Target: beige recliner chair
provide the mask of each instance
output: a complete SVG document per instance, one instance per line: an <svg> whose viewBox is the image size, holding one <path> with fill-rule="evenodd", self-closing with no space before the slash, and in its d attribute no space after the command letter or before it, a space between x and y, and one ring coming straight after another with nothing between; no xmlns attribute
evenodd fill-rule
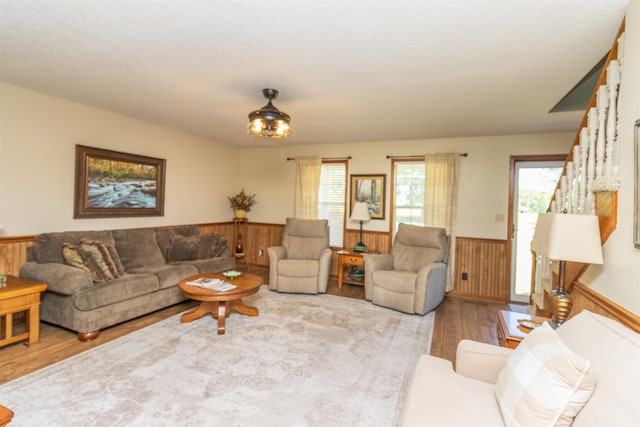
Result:
<svg viewBox="0 0 640 427"><path fill-rule="evenodd" d="M365 274L365 298L375 304L411 314L424 314L436 308L444 298L447 272L448 238L443 228L425 227L400 223L391 254L364 254Z"/></svg>
<svg viewBox="0 0 640 427"><path fill-rule="evenodd" d="M329 246L329 228L327 220L312 220L292 218L287 218L283 233L282 246L271 247L267 248L270 265L269 289L281 292L318 294L326 292L328 281L332 252Z"/></svg>

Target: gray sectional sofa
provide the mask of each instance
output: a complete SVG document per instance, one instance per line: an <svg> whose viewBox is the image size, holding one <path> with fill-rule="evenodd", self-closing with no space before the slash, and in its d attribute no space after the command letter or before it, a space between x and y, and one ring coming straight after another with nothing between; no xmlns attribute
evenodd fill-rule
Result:
<svg viewBox="0 0 640 427"><path fill-rule="evenodd" d="M93 340L102 329L186 300L177 284L184 278L201 273L224 271L235 267L235 259L225 239L215 234L201 234L196 224L186 226L111 230L54 232L37 235L33 246L29 248L28 260L21 269L20 277L48 284L47 291L42 295L41 310L41 319L77 332L79 340Z"/></svg>

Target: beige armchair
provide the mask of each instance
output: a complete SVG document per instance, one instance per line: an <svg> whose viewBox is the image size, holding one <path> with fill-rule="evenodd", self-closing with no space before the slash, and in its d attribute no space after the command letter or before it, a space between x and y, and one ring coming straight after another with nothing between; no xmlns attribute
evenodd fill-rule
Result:
<svg viewBox="0 0 640 427"><path fill-rule="evenodd" d="M527 335L515 350L468 340L461 340L457 349L455 371L451 362L434 356L422 355L417 363L407 395L403 427L439 426L457 426L492 427L508 425L570 425L574 427L612 426L640 426L640 370L637 365L640 358L640 334L609 318L584 310L554 330L545 326L537 328ZM585 389L592 389L591 398ZM509 390L506 394L498 390Z"/></svg>
<svg viewBox="0 0 640 427"><path fill-rule="evenodd" d="M311 220L292 218L287 218L282 240L282 246L271 247L267 248L270 264L269 289L281 292L314 294L319 293L325 293L327 288L332 252L329 246L329 228L327 220Z"/></svg>
<svg viewBox="0 0 640 427"><path fill-rule="evenodd" d="M425 227L400 223L391 254L364 254L365 274L365 298L375 304L412 314L424 314L436 308L444 298L447 272L448 239L443 228Z"/></svg>

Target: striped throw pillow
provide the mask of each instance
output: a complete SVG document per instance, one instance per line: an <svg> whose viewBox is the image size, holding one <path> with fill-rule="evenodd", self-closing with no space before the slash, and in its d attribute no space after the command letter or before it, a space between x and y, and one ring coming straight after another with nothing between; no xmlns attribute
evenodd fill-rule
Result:
<svg viewBox="0 0 640 427"><path fill-rule="evenodd" d="M595 379L590 369L589 361L571 351L550 326L546 323L541 327L537 328L527 335L510 356L505 367L499 374L495 389L495 394L506 426L569 426L577 414L592 395L595 385Z"/></svg>

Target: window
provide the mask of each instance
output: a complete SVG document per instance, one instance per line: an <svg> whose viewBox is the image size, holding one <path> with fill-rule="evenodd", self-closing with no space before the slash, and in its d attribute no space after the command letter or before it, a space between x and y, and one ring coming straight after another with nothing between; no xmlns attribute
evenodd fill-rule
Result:
<svg viewBox="0 0 640 427"><path fill-rule="evenodd" d="M318 218L323 219L328 219L330 230L330 245L333 247L343 247L345 215L346 187L346 161L323 161L321 169L318 208Z"/></svg>
<svg viewBox="0 0 640 427"><path fill-rule="evenodd" d="M425 176L425 164L423 160L418 161L394 160L392 165L393 169L393 199L392 203L393 217L393 235L395 236L399 222L418 225L424 225L424 198Z"/></svg>

